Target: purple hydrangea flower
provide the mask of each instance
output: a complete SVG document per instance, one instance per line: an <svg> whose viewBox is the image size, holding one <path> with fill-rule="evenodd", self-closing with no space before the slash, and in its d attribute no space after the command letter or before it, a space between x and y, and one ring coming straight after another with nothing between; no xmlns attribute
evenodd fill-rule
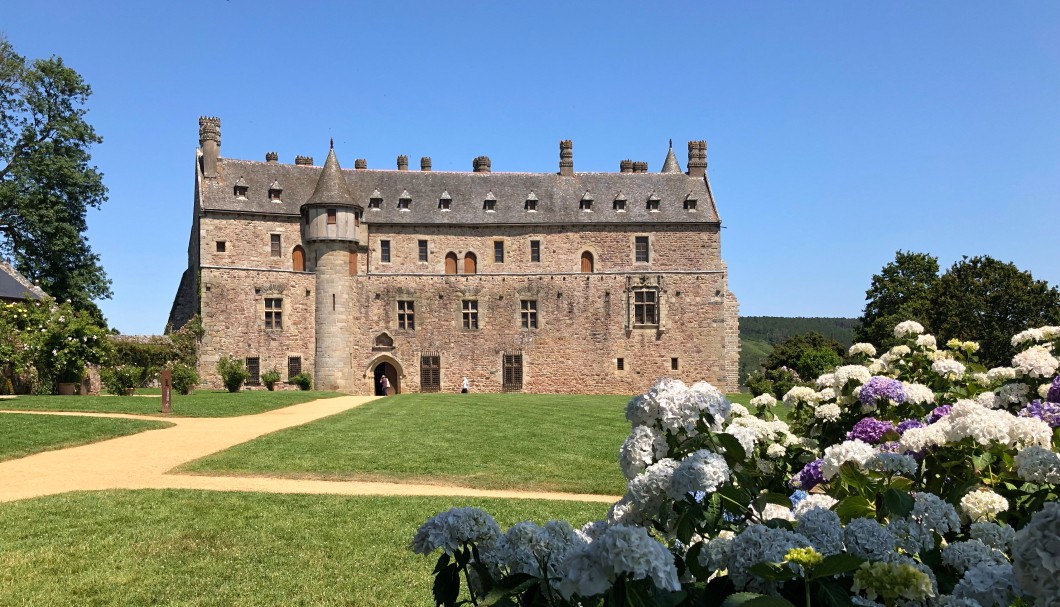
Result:
<svg viewBox="0 0 1060 607"><path fill-rule="evenodd" d="M873 417L866 417L856 423L852 429L846 435L847 440L860 440L869 444L875 445L881 442L885 433L895 430L894 424L891 421L879 420Z"/></svg>
<svg viewBox="0 0 1060 607"><path fill-rule="evenodd" d="M1054 378L1048 391L1046 399L1049 402L1060 403L1060 374Z"/></svg>
<svg viewBox="0 0 1060 607"><path fill-rule="evenodd" d="M1049 424L1051 428L1055 428L1060 427L1060 402L1050 402L1039 400L1035 400L1019 411L1019 416L1024 417L1035 417Z"/></svg>
<svg viewBox="0 0 1060 607"><path fill-rule="evenodd" d="M907 430L914 428L920 428L925 427L925 424L919 420L913 419L907 419L902 421L897 425L896 430L900 436L904 434Z"/></svg>
<svg viewBox="0 0 1060 607"><path fill-rule="evenodd" d="M823 483L824 479L822 471L823 459L816 459L808 464L798 473L791 479L791 485L796 488L808 491L819 484Z"/></svg>
<svg viewBox="0 0 1060 607"><path fill-rule="evenodd" d="M878 452L883 453L900 453L900 443L896 441L886 441L877 446Z"/></svg>
<svg viewBox="0 0 1060 607"><path fill-rule="evenodd" d="M928 424L934 423L951 412L953 406L949 405L942 405L933 409L932 411L928 416L927 420Z"/></svg>
<svg viewBox="0 0 1060 607"><path fill-rule="evenodd" d="M900 381L890 378L879 376L873 376L863 385L859 394L859 401L863 404L869 405L876 404L882 399L886 399L895 404L900 404L904 403L906 398L903 386Z"/></svg>

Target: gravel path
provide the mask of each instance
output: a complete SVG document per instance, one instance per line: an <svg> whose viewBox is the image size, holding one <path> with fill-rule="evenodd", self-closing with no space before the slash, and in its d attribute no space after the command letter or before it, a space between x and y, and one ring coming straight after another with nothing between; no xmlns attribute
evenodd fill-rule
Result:
<svg viewBox="0 0 1060 607"><path fill-rule="evenodd" d="M170 473L175 467L275 431L303 424L354 408L376 397L348 396L319 400L248 416L225 418L191 418L114 414L0 411L0 414L70 415L158 420L176 424L170 427L56 451L50 451L0 463L0 503L67 492L112 489L176 488L206 490L312 494L450 496L613 502L618 497L550 492L529 492L505 490L486 490L452 486L353 481L331 481L257 477L202 476Z"/></svg>

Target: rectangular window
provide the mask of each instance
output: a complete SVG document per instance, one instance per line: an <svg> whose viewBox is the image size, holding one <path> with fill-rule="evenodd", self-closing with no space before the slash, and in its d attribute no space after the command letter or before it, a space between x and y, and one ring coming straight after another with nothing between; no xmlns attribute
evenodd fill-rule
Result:
<svg viewBox="0 0 1060 607"><path fill-rule="evenodd" d="M635 239L635 262L649 262L649 236L637 236Z"/></svg>
<svg viewBox="0 0 1060 607"><path fill-rule="evenodd" d="M420 380L421 388L421 392L436 392L440 391L440 354L421 354L421 375Z"/></svg>
<svg viewBox="0 0 1060 607"><path fill-rule="evenodd" d="M671 358L671 370L675 370L675 371L679 369L679 359L675 357Z"/></svg>
<svg viewBox="0 0 1060 607"><path fill-rule="evenodd" d="M414 302L410 300L400 300L397 302L398 314L398 328L405 330L415 330L414 311Z"/></svg>
<svg viewBox="0 0 1060 607"><path fill-rule="evenodd" d="M271 256L274 257L281 257L281 234L270 234Z"/></svg>
<svg viewBox="0 0 1060 607"><path fill-rule="evenodd" d="M380 240L380 261L384 263L390 263L391 258L390 240Z"/></svg>
<svg viewBox="0 0 1060 607"><path fill-rule="evenodd" d="M624 369L624 358L620 357L616 359L616 370L621 371L625 370Z"/></svg>
<svg viewBox="0 0 1060 607"><path fill-rule="evenodd" d="M530 240L530 262L540 262L540 240Z"/></svg>
<svg viewBox="0 0 1060 607"><path fill-rule="evenodd" d="M538 328L538 320L536 306L536 300L521 300L521 326L525 329L534 329Z"/></svg>
<svg viewBox="0 0 1060 607"><path fill-rule="evenodd" d="M634 291L634 321L635 325L644 326L657 325L658 321L657 292L652 289L642 289Z"/></svg>
<svg viewBox="0 0 1060 607"><path fill-rule="evenodd" d="M502 392L514 392L521 391L523 382L523 362L521 353L505 353L503 356Z"/></svg>
<svg viewBox="0 0 1060 607"><path fill-rule="evenodd" d="M428 262L428 240L418 240L418 257L420 262Z"/></svg>
<svg viewBox="0 0 1060 607"><path fill-rule="evenodd" d="M266 329L282 329L282 298L264 298L265 307L264 320Z"/></svg>
<svg viewBox="0 0 1060 607"><path fill-rule="evenodd" d="M504 263L504 241L494 241L494 257L496 263Z"/></svg>
<svg viewBox="0 0 1060 607"><path fill-rule="evenodd" d="M288 381L290 381L290 378L295 376L301 374L302 370L302 360L300 356L293 356L288 358Z"/></svg>
<svg viewBox="0 0 1060 607"><path fill-rule="evenodd" d="M260 357L246 357L246 366L248 373L248 378L246 382L247 385L260 385Z"/></svg>
<svg viewBox="0 0 1060 607"><path fill-rule="evenodd" d="M462 320L464 329L478 329L478 300L462 300Z"/></svg>
<svg viewBox="0 0 1060 607"><path fill-rule="evenodd" d="M332 225L337 223L337 209L326 209L327 219L327 224Z"/></svg>
<svg viewBox="0 0 1060 607"><path fill-rule="evenodd" d="M225 252L226 250L226 241L216 241L216 252Z"/></svg>

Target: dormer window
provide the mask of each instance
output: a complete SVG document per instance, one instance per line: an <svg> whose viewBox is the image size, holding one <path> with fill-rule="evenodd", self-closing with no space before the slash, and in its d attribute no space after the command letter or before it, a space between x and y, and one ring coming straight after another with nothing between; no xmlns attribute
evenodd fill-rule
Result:
<svg viewBox="0 0 1060 607"><path fill-rule="evenodd" d="M579 207L581 211L587 212L591 212L593 199L587 190L579 202Z"/></svg>
<svg viewBox="0 0 1060 607"><path fill-rule="evenodd" d="M447 191L443 191L443 192L439 199L438 205L438 209L444 211L451 211L451 204L452 200L450 195Z"/></svg>
<svg viewBox="0 0 1060 607"><path fill-rule="evenodd" d="M626 204L627 200L621 192L616 197L613 203L613 207L615 211L620 212L626 212Z"/></svg>
<svg viewBox="0 0 1060 607"><path fill-rule="evenodd" d="M647 200L647 210L650 212L658 212L659 210L660 200L653 191Z"/></svg>
<svg viewBox="0 0 1060 607"><path fill-rule="evenodd" d="M268 198L270 202L281 202L282 189L277 181L273 181L268 191Z"/></svg>
<svg viewBox="0 0 1060 607"><path fill-rule="evenodd" d="M236 198L246 199L248 191L248 186L242 176L234 183L233 193Z"/></svg>
<svg viewBox="0 0 1060 607"><path fill-rule="evenodd" d="M526 199L524 208L528 212L536 212L537 210L538 199L533 191L531 191Z"/></svg>
<svg viewBox="0 0 1060 607"><path fill-rule="evenodd" d="M368 208L371 210L380 210L382 205L382 196L379 190L374 190L369 200L369 204Z"/></svg>
<svg viewBox="0 0 1060 607"><path fill-rule="evenodd" d="M490 212L494 212L496 208L496 200L492 192L490 190L485 197L483 207L485 211Z"/></svg>
<svg viewBox="0 0 1060 607"><path fill-rule="evenodd" d="M697 208L697 199L693 197L691 192L684 201L684 210L691 212L695 212Z"/></svg>
<svg viewBox="0 0 1060 607"><path fill-rule="evenodd" d="M406 211L410 210L411 197L407 190L404 190L400 196L398 202L398 209Z"/></svg>

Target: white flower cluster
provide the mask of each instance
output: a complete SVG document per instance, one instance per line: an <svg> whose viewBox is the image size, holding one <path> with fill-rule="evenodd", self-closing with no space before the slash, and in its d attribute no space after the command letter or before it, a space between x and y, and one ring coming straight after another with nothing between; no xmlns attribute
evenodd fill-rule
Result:
<svg viewBox="0 0 1060 607"><path fill-rule="evenodd" d="M762 580L750 572L751 567L765 561L774 562L782 562L789 549L811 547L811 542L803 535L782 529L777 529L757 524L748 526L733 539L728 549L728 561L724 564L733 583L738 590L746 589L752 591L768 593L775 588L775 583Z"/></svg>
<svg viewBox="0 0 1060 607"><path fill-rule="evenodd" d="M563 577L558 581L557 589L568 601L573 597L590 597L606 592L618 577L628 575L635 580L650 578L657 588L669 591L681 590L673 557L666 547L650 536L645 528L625 525L614 525L608 527L596 540L571 552L566 559Z"/></svg>
<svg viewBox="0 0 1060 607"><path fill-rule="evenodd" d="M629 482L626 495L613 506L609 521L613 523L640 524L656 515L665 501L673 473L680 464L672 458L665 458L649 466L644 471Z"/></svg>
<svg viewBox="0 0 1060 607"><path fill-rule="evenodd" d="M960 505L962 512L970 521L975 522L996 518L997 515L1008 510L1009 504L1007 499L993 491L986 489L974 490L964 495L960 501Z"/></svg>
<svg viewBox="0 0 1060 607"><path fill-rule="evenodd" d="M812 404L816 403L818 400L817 392L811 388L803 386L795 386L786 393L783 398L784 405L793 406L801 402Z"/></svg>
<svg viewBox="0 0 1060 607"><path fill-rule="evenodd" d="M894 330L894 336L900 338L911 335L918 335L924 333L924 327L920 323L910 320L899 323Z"/></svg>
<svg viewBox="0 0 1060 607"><path fill-rule="evenodd" d="M817 509L830 510L838 501L825 493L811 493L796 505L793 512L796 518L812 510Z"/></svg>
<svg viewBox="0 0 1060 607"><path fill-rule="evenodd" d="M995 367L987 371L987 377L990 382L1010 381L1015 379L1017 375L1015 369L1011 367Z"/></svg>
<svg viewBox="0 0 1060 607"><path fill-rule="evenodd" d="M906 398L906 402L912 404L925 404L934 403L936 397L933 391L927 386L916 383L903 382L903 387Z"/></svg>
<svg viewBox="0 0 1060 607"><path fill-rule="evenodd" d="M753 407L761 407L770 408L776 405L777 401L770 393L765 393L751 399L749 404Z"/></svg>
<svg viewBox="0 0 1060 607"><path fill-rule="evenodd" d="M1034 342L1038 343L1040 342L1053 340L1060 336L1060 327L1054 326L1042 326L1044 327L1028 329L1019 333L1012 338L1011 343L1012 346L1019 346L1025 343Z"/></svg>
<svg viewBox="0 0 1060 607"><path fill-rule="evenodd" d="M818 419L826 421L834 421L838 420L842 413L841 407L834 403L826 403L817 407L814 411L814 416Z"/></svg>
<svg viewBox="0 0 1060 607"><path fill-rule="evenodd" d="M960 574L964 574L975 565L982 562L987 562L1002 565L1010 563L1005 554L998 550L989 546L978 540L974 540L960 541L949 544L944 547L941 554L942 562L955 570Z"/></svg>
<svg viewBox="0 0 1060 607"><path fill-rule="evenodd" d="M495 553L499 562L508 568L511 573L522 573L544 579L555 579L559 577L565 560L572 550L579 549L588 542L565 521L557 521L553 520L541 526L529 521L518 523L510 528L498 543Z"/></svg>
<svg viewBox="0 0 1060 607"><path fill-rule="evenodd" d="M705 449L701 449L683 458L672 474L667 493L670 498L679 501L688 495L699 492L712 493L721 485L729 481L730 470L723 456Z"/></svg>
<svg viewBox="0 0 1060 607"><path fill-rule="evenodd" d="M912 477L916 474L918 466L916 460L911 456L900 454L882 452L876 454L866 461L864 466L866 470L887 475L900 475L908 477Z"/></svg>
<svg viewBox="0 0 1060 607"><path fill-rule="evenodd" d="M732 531L724 530L719 532L718 536L705 541L699 556L699 561L700 565L710 570L721 570L728 566L731 559L731 553L732 545L735 535Z"/></svg>
<svg viewBox="0 0 1060 607"><path fill-rule="evenodd" d="M788 425L781 420L766 421L753 416L733 418L724 431L738 439L749 458L751 456L756 445L768 446L772 444L790 445L797 442L797 438L790 433Z"/></svg>
<svg viewBox="0 0 1060 607"><path fill-rule="evenodd" d="M823 462L821 470L824 478L829 480L836 476L844 463L854 462L863 467L876 453L875 448L859 439L845 441L836 445L832 445L826 448L822 457Z"/></svg>
<svg viewBox="0 0 1060 607"><path fill-rule="evenodd" d="M730 404L723 394L706 382L698 382L690 388L678 379L662 378L651 387L646 394L635 397L627 403L626 416L633 426L649 426L673 435L695 436L699 433L695 426L703 418L711 429L719 429L730 413Z"/></svg>
<svg viewBox="0 0 1060 607"><path fill-rule="evenodd" d="M1021 375L1033 378L1051 378L1060 366L1060 361L1050 353L1050 349L1044 346L1035 345L1013 356L1012 364Z"/></svg>
<svg viewBox="0 0 1060 607"><path fill-rule="evenodd" d="M1012 553L1014 573L1024 591L1036 598L1035 607L1055 607L1056 598L1060 596L1060 502L1045 503L1043 508L1033 516L1030 522L1016 534Z"/></svg>
<svg viewBox="0 0 1060 607"><path fill-rule="evenodd" d="M941 359L933 362L931 367L933 372L947 379L952 380L958 379L965 374L966 368L963 364L957 361L948 359Z"/></svg>
<svg viewBox="0 0 1060 607"><path fill-rule="evenodd" d="M619 463L627 479L631 479L642 472L651 464L666 456L668 451L666 436L658 430L649 426L635 426L621 447L619 453Z"/></svg>
<svg viewBox="0 0 1060 607"><path fill-rule="evenodd" d="M1001 564L989 561L979 563L971 567L953 589L952 596L957 599L962 599L975 602L983 607L997 605L1006 606L1011 604L1018 595L1022 594L1014 574L1012 565L1007 563Z"/></svg>
<svg viewBox="0 0 1060 607"><path fill-rule="evenodd" d="M415 553L427 555L440 548L447 554L453 554L462 548L467 543L475 543L481 551L490 551L501 535L500 527L490 514L479 508L469 507L465 508L454 508L431 517L417 531L412 541L411 548Z"/></svg>
<svg viewBox="0 0 1060 607"><path fill-rule="evenodd" d="M851 346L848 351L848 356L854 356L860 354L870 357L874 357L876 354L876 348L870 343L865 343L856 343Z"/></svg>
<svg viewBox="0 0 1060 607"><path fill-rule="evenodd" d="M868 381L873 375L867 367L860 365L845 365L837 368L833 371L834 381L832 387L838 390L842 389L848 382L854 381L859 385Z"/></svg>
<svg viewBox="0 0 1060 607"><path fill-rule="evenodd" d="M994 442L1013 447L1021 447L1029 445L1047 446L1051 443L1052 431L1048 424L1037 418L1018 417L1006 411L988 409L971 400L961 400L954 404L949 414L934 423L922 428L912 428L906 431L899 440L900 450L911 452L920 452L928 448L956 442L969 437L982 445L989 445Z"/></svg>
<svg viewBox="0 0 1060 607"><path fill-rule="evenodd" d="M937 343L936 339L933 335L926 334L922 335L919 335L916 340L916 346L929 350L933 350L937 349Z"/></svg>
<svg viewBox="0 0 1060 607"><path fill-rule="evenodd" d="M1049 449L1038 446L1028 446L1017 453L1015 460L1017 476L1026 481L1036 483L1060 484L1060 454Z"/></svg>

